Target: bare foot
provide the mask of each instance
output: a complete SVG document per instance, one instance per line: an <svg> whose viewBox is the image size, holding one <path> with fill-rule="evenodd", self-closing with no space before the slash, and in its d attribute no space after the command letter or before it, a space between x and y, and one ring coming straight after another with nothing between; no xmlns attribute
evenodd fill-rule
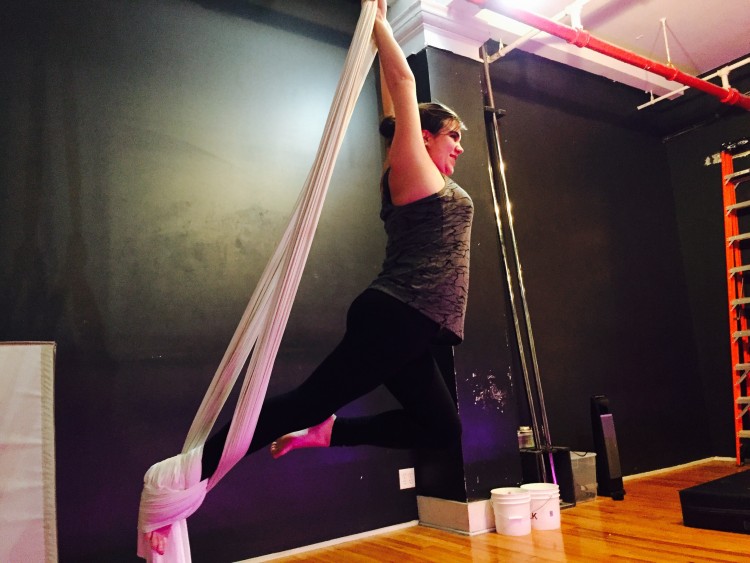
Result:
<svg viewBox="0 0 750 563"><path fill-rule="evenodd" d="M331 433L336 416L333 415L318 425L302 430L290 433L283 436L271 444L270 450L272 457L276 459L297 448L324 447L330 447Z"/></svg>
<svg viewBox="0 0 750 563"><path fill-rule="evenodd" d="M146 534L147 539L150 543L152 550L161 555L164 555L166 546L167 539L171 530L171 525L168 525L153 531Z"/></svg>

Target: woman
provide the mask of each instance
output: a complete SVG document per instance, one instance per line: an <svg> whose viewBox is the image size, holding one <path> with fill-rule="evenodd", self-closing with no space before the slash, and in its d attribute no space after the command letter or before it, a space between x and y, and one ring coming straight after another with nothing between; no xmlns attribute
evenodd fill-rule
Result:
<svg viewBox="0 0 750 563"><path fill-rule="evenodd" d="M293 391L265 400L248 454L271 444L271 454L277 458L296 448L365 445L401 448L442 448L456 444L462 431L455 405L429 349L434 342L454 344L461 342L468 287L469 240L473 209L470 197L450 179L458 156L464 151L460 143L463 124L453 111L439 104L418 104L414 77L386 19L386 0L379 0L374 35L380 56L385 108L392 102L394 117L384 119L380 129L391 145L382 181L382 216L388 237L386 256L381 273L352 304L348 312L346 332L341 342L305 382ZM336 418L335 411L383 384L400 403L403 408L367 417ZM216 469L228 431L228 425L207 441L203 454L202 480L208 478ZM151 535L152 548L163 554L164 538L157 531Z"/></svg>

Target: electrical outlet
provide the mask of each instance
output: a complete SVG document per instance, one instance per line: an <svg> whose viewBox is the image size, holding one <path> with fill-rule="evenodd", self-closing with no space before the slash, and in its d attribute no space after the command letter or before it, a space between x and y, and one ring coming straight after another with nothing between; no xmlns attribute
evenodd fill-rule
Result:
<svg viewBox="0 0 750 563"><path fill-rule="evenodd" d="M415 479L414 468L407 468L403 469L399 469L399 477L400 489L407 489L415 487Z"/></svg>

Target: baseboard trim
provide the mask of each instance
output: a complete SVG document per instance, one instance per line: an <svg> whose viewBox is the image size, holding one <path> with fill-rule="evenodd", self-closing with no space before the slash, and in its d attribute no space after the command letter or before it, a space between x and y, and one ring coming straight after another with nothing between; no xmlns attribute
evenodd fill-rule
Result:
<svg viewBox="0 0 750 563"><path fill-rule="evenodd" d="M309 545L284 551L243 560L235 563L257 563L297 555L319 549L330 547L349 542L363 539L374 536L401 530L419 525L419 520L414 520L403 523L364 532Z"/></svg>
<svg viewBox="0 0 750 563"><path fill-rule="evenodd" d="M417 496L419 519L421 525L432 527L466 535L476 535L495 530L494 512L490 500L483 500L467 502L461 502L431 497Z"/></svg>
<svg viewBox="0 0 750 563"><path fill-rule="evenodd" d="M623 481L626 482L632 480L661 474L702 464L713 461L735 461L735 458L714 456L678 465L631 475L623 476Z"/></svg>

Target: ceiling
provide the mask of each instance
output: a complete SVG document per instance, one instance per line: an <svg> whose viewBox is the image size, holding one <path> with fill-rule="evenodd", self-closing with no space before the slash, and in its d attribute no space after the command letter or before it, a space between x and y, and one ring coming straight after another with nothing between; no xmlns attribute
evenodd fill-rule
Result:
<svg viewBox="0 0 750 563"><path fill-rule="evenodd" d="M580 14L581 24L592 36L660 63L673 65L682 72L697 76L704 76L729 64L750 57L750 0L722 0L714 2L701 0L578 0L582 5ZM507 45L533 29L505 17L491 24L477 18L480 8L477 3L496 8L508 4L554 19L560 15L565 15L558 22L571 26L571 17L565 14L576 0L488 0L481 2L466 0L389 0L389 16L402 48L408 41L410 25L406 20L413 20L418 10L426 28L432 28L441 37L437 42L427 39L428 43L456 51L467 37L480 44L491 38ZM568 44L565 40L540 32L517 48L590 72L601 75L657 96L670 95L682 85L587 49ZM721 80L715 77L712 81L721 86ZM477 53L473 45L467 52ZM729 86L733 86L729 72Z"/></svg>
<svg viewBox="0 0 750 563"><path fill-rule="evenodd" d="M662 18L666 27L666 38L672 63L683 72L696 75L707 73L750 53L750 0L724 0L713 2L702 0L591 0L582 6L581 23L593 36L657 61L667 63L667 55ZM573 0L527 0L515 3L526 10L550 17L564 11L573 4ZM570 25L570 18L565 18L560 22Z"/></svg>

